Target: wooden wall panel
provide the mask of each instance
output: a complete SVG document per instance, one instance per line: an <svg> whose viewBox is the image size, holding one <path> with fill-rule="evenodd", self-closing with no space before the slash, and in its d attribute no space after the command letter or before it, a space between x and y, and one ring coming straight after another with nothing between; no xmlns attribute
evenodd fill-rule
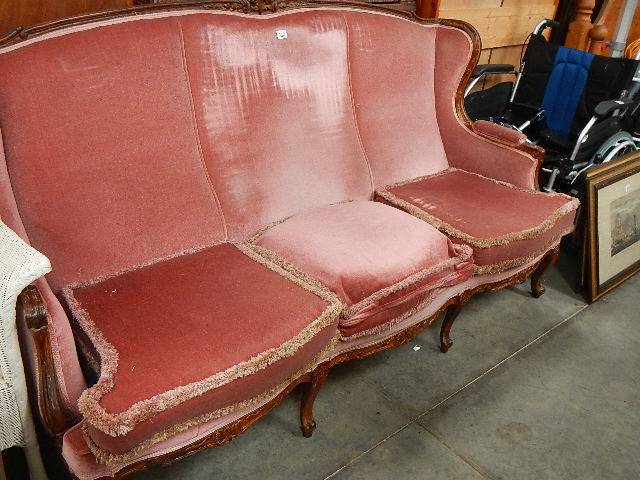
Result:
<svg viewBox="0 0 640 480"><path fill-rule="evenodd" d="M440 0L438 12L438 18L454 18L466 21L473 25L480 33L483 47L483 53L479 63L504 63L518 65L522 46L537 23L544 18L554 18L557 7L558 0ZM500 81L509 80L509 76L497 76L491 80L486 81L484 85L486 87Z"/></svg>
<svg viewBox="0 0 640 480"><path fill-rule="evenodd" d="M479 32L482 38L483 48L490 48L521 45L537 23L544 18L553 18L556 8L556 0L467 0L441 0L438 16L442 18L457 18L471 23Z"/></svg>
<svg viewBox="0 0 640 480"><path fill-rule="evenodd" d="M20 26L31 26L48 21L80 14L115 9L128 7L133 5L133 0L0 0L0 37Z"/></svg>

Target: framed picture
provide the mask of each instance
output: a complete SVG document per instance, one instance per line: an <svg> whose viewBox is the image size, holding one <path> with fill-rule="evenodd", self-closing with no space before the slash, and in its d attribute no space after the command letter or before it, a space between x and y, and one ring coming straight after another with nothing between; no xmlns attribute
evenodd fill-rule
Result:
<svg viewBox="0 0 640 480"><path fill-rule="evenodd" d="M585 264L586 280L585 284L587 300L592 302L617 286L640 270L640 151L591 169L585 179L585 249L583 257Z"/></svg>

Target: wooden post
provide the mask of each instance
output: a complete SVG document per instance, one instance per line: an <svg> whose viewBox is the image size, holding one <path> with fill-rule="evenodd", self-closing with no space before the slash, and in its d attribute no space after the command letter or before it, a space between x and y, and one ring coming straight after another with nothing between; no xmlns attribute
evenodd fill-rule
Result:
<svg viewBox="0 0 640 480"><path fill-rule="evenodd" d="M435 18L438 13L439 4L439 0L417 0L416 3L416 15L421 18Z"/></svg>
<svg viewBox="0 0 640 480"><path fill-rule="evenodd" d="M593 27L591 20L592 13L595 7L595 0L577 0L577 10L574 20L570 23L568 32L565 43L565 46L581 50L586 50L589 43L589 33Z"/></svg>
<svg viewBox="0 0 640 480"><path fill-rule="evenodd" d="M603 55L605 52L605 40L607 36L608 30L605 25L596 25L590 30L589 35L590 41L589 48L589 52L598 55Z"/></svg>

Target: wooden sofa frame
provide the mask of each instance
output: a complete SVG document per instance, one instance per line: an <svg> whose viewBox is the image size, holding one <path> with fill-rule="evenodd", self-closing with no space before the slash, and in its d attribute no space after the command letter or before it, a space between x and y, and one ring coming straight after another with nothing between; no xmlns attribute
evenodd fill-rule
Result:
<svg viewBox="0 0 640 480"><path fill-rule="evenodd" d="M546 270L557 261L559 250L557 246L544 254L539 261L503 280L473 287L451 298L433 315L377 343L341 354L292 381L280 394L262 406L205 437L176 451L133 463L119 471L115 478L122 478L155 465L172 462L203 449L221 445L232 440L277 406L299 385L304 385L300 408L300 423L303 436L310 437L317 426L313 418L313 404L332 367L346 361L364 358L382 351L400 346L410 341L425 328L431 325L444 313L440 334L440 350L446 353L453 343L450 337L452 325L466 303L477 293L502 289L525 281L531 276L531 295L538 299L545 291L541 279ZM36 287L30 285L20 294L17 304L17 323L22 325L31 337L34 358L25 359L25 369L32 365L34 372L27 371L31 404L36 417L44 453L50 453L45 460L49 467L57 470L65 462L61 458L62 437L65 432L80 420L65 407L60 391L51 348L45 305ZM414 14L356 2L281 0L219 0L215 1L148 5L127 9L79 16L27 28L18 28L0 40L0 47L18 43L27 39L64 28L124 16L160 11L172 11L197 8L236 11L255 15L295 8L332 7L352 7L395 15L419 23L448 25L461 29L470 36L474 44L472 57L457 89L455 104L458 116L470 131L473 127L464 110L463 103L464 89L479 58L481 46L478 32L466 22L443 19L421 19ZM520 150L532 156L537 161L536 170L540 166L544 153L536 146L524 144L517 146L509 144L510 148ZM502 142L491 136L492 142Z"/></svg>

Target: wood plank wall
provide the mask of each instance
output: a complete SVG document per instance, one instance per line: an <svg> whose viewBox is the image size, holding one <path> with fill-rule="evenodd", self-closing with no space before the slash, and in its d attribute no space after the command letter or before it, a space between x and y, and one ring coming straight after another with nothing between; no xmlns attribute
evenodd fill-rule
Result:
<svg viewBox="0 0 640 480"><path fill-rule="evenodd" d="M0 37L20 26L31 26L48 21L81 14L128 7L133 5L133 0L0 0Z"/></svg>
<svg viewBox="0 0 640 480"><path fill-rule="evenodd" d="M540 20L547 18L553 19L557 8L558 0L440 0L437 16L441 18L456 18L469 22L479 31L482 41L483 48L480 63L503 63L519 65L522 46L529 34ZM513 77L506 77L494 76L492 80L487 80L484 86L488 86L498 81L511 80Z"/></svg>

